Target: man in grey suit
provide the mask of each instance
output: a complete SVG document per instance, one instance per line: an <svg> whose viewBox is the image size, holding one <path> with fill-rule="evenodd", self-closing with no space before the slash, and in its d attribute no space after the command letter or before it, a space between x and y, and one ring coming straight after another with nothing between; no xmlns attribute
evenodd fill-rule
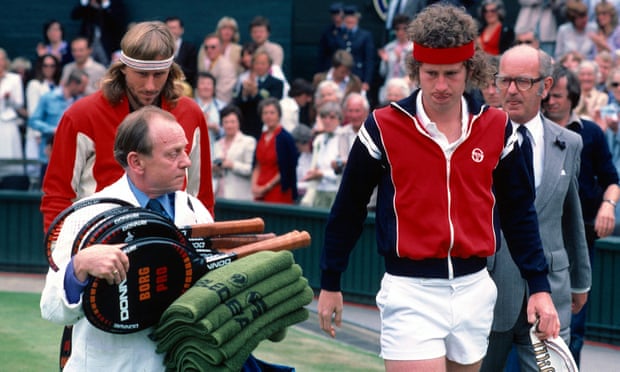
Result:
<svg viewBox="0 0 620 372"><path fill-rule="evenodd" d="M548 278L551 286L552 298L560 319L560 335L568 345L570 335L571 305L577 310L584 305L591 283L591 273L578 190L578 177L582 144L580 136L543 117L540 112L541 101L548 93L553 83L551 57L545 53L526 45L520 45L509 50L502 56L496 81L503 103L503 107L508 113L523 147L531 146L531 185L537 189L535 203L543 246L549 266ZM481 371L502 371L512 346L516 345L522 371L538 371L529 336L530 325L527 321L525 304L527 297L525 281L521 278L502 238L502 247L489 261L489 269L498 289L498 294L487 354L482 365Z"/></svg>

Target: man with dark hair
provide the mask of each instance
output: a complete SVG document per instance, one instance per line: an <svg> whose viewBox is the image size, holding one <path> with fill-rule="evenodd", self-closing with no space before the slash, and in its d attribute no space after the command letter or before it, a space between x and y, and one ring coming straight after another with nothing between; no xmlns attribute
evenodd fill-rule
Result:
<svg viewBox="0 0 620 372"><path fill-rule="evenodd" d="M120 249L123 245L95 244L71 256L73 242L81 228L94 216L112 205L103 203L81 209L68 216L59 234L53 257L60 270L49 269L40 304L42 317L58 324L73 325L72 352L64 368L68 371L107 370L113 371L130 370L164 371L164 354L156 353L156 343L149 338L152 328L129 334L117 334L104 332L96 328L85 318L82 303L85 287L92 278L98 278L117 285L126 279L126 271L140 269L130 266L127 254ZM114 142L113 157L124 172L118 180L91 196L120 198L136 206L146 207L151 203L158 203L177 226L213 222L211 215L199 200L180 190L184 187L186 170L191 166L191 160L187 152L188 141L183 128L171 113L153 106L146 106L130 114L120 123ZM99 352L89 352L94 346Z"/></svg>
<svg viewBox="0 0 620 372"><path fill-rule="evenodd" d="M338 193L327 223L321 262L321 290L317 307L321 329L335 337L332 321L338 327L342 320L343 303L340 280L367 214L367 205L374 188L378 185L376 211L378 249L385 261L386 273L376 300L381 314L381 355L385 361L386 371L477 371L486 352L497 292L486 268L487 257L494 254L499 236L497 215L512 253L529 285L528 320L533 323L538 318L542 337L558 336L559 321L548 291L547 266L538 231L533 191L529 186L523 152L517 143L506 113L498 109L481 106L464 94L467 84L479 86L487 82L492 73L483 54L474 42L478 34L476 21L462 9L444 4L435 4L424 9L409 26L409 38L414 44L409 77L419 82L420 88L409 97L373 111L361 128L350 152Z"/></svg>
<svg viewBox="0 0 620 372"><path fill-rule="evenodd" d="M43 184L43 195L41 208L44 218L44 229L48 228L54 218L74 201L90 195L113 183L124 171L114 160L112 150L117 127L127 114L144 106L154 105L172 113L183 128L188 141L186 147L193 164L187 168L186 191L198 197L208 208L213 209L213 197L208 136L204 116L195 102L182 94L183 88L180 80L182 73L180 67L173 62L175 46L174 39L167 26L161 22L145 22L134 25L122 39L120 59L109 68L103 80L101 90L77 102L66 111L58 125L49 166Z"/></svg>
<svg viewBox="0 0 620 372"><path fill-rule="evenodd" d="M249 26L250 35L253 42L256 43L257 47L263 47L269 54L273 64L283 68L284 54L282 46L269 40L271 31L269 20L262 16L256 16L251 22Z"/></svg>
<svg viewBox="0 0 620 372"><path fill-rule="evenodd" d="M71 41L71 51L74 61L65 65L62 70L61 81L62 82L66 81L69 76L73 71L78 70L85 72L87 74L89 82L84 93L87 95L91 94L98 90L102 79L105 74L106 70L105 66L97 62L91 57L92 49L87 38L82 36L78 36Z"/></svg>
<svg viewBox="0 0 620 372"><path fill-rule="evenodd" d="M194 44L183 39L184 31L184 24L181 18L174 16L165 19L165 24L167 25L175 40L175 45L174 60L181 68L185 76L186 82L192 87L196 87L197 59L197 54L198 52Z"/></svg>
<svg viewBox="0 0 620 372"><path fill-rule="evenodd" d="M543 111L546 117L558 124L579 134L583 142L583 149L581 155L579 178L579 194L590 260L592 266L594 254L594 246L596 239L608 236L613 232L615 225L615 209L620 197L619 179L604 133L596 123L579 117L575 114L574 109L578 104L581 90L579 81L574 73L562 66L556 66L552 75L554 82L547 98L543 102ZM579 306L574 306L570 329L570 348L577 364L579 365L580 353L583 343L585 332L586 303L580 312L576 312Z"/></svg>
<svg viewBox="0 0 620 372"><path fill-rule="evenodd" d="M295 127L299 124L311 125L309 114L310 104L312 101L314 90L311 84L303 78L297 78L292 83L287 97L281 98L280 103L282 110L281 124L287 131L292 132Z"/></svg>

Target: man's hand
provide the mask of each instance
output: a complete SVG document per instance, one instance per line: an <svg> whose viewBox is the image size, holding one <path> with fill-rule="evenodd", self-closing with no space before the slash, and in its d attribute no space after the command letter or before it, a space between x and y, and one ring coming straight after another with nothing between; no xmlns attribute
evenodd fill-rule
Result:
<svg viewBox="0 0 620 372"><path fill-rule="evenodd" d="M342 322L343 302L342 293L324 290L320 291L317 308L320 326L322 330L334 338L336 334L335 329L332 324L332 317L334 324L338 327L340 327Z"/></svg>
<svg viewBox="0 0 620 372"><path fill-rule="evenodd" d="M538 324L537 335L541 340L554 337L558 337L560 328L560 323L558 315L549 293L545 292L540 292L530 295L527 307L527 319L530 324L535 324L537 318L539 322Z"/></svg>
<svg viewBox="0 0 620 372"><path fill-rule="evenodd" d="M586 292L584 293L572 293L572 298L571 311L573 314L577 314L583 307L586 303L588 298L588 293Z"/></svg>
<svg viewBox="0 0 620 372"><path fill-rule="evenodd" d="M605 237L611 234L615 227L615 207L611 203L607 202L602 202L599 208L595 221L594 229L598 236L599 237Z"/></svg>
<svg viewBox="0 0 620 372"><path fill-rule="evenodd" d="M96 244L79 251L74 257L73 263L75 275L78 280L83 282L90 276L106 280L110 285L119 283L126 279L126 274L129 268L129 261L128 257L121 249L125 244L106 245L100 244Z"/></svg>

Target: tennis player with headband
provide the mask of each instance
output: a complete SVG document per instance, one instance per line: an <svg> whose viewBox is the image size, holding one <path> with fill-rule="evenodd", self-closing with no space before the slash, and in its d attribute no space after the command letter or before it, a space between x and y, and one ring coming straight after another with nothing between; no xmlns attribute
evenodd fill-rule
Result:
<svg viewBox="0 0 620 372"><path fill-rule="evenodd" d="M426 7L409 25L408 34L414 45L413 58L409 65L411 78L419 82L420 89L407 98L374 111L364 123L351 150L340 188L328 219L321 261L321 292L317 303L320 327L333 337L342 320L343 302L340 281L367 214L366 206L373 189L378 186L376 217L377 249L384 259L386 271L376 298L381 317L381 353L387 371L478 371L487 348L497 290L487 271L487 257L493 255L499 242L500 224L516 263L529 286L528 319L532 322L539 317L543 337L557 336L559 329L558 317L549 294L548 270L540 239L534 205L534 191L530 186L524 159L506 113L500 110L480 105L465 94L467 85L483 86L494 73L474 41L477 36L476 21L461 9L443 3Z"/></svg>
<svg viewBox="0 0 620 372"><path fill-rule="evenodd" d="M56 215L75 201L92 194L115 182L124 172L114 159L113 144L117 127L128 114L144 106L155 105L173 114L182 127L188 141L187 149L192 165L187 170L186 191L200 200L212 213L214 204L211 180L211 164L206 122L201 110L193 100L184 96L181 81L184 77L180 67L173 62L175 46L174 38L165 24L161 22L142 22L133 26L122 39L120 59L112 64L101 82L101 89L70 107L63 116L58 126L51 157L43 184L43 196L41 206L46 230Z"/></svg>

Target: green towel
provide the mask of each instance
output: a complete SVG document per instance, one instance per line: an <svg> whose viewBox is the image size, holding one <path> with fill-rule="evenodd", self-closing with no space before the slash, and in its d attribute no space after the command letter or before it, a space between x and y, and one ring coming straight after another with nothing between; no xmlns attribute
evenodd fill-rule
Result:
<svg viewBox="0 0 620 372"><path fill-rule="evenodd" d="M170 349L176 344L188 338L199 339L206 343L210 342L213 343L211 333L218 332L218 339L226 337L230 339L236 328L242 327L252 319L248 317L255 313L255 317L261 314L283 301L290 299L300 293L307 285L307 279L299 276L296 281L279 289L276 290L264 297L258 292L250 292L251 297L250 302L238 310L239 314L234 316L230 315L228 321L224 322L226 326L223 331L219 331L221 327L213 330L210 329L215 321L220 321L219 314L215 314L216 318L211 320L213 312L207 314L204 318L193 324L186 324L180 325L175 329L157 341L157 352L164 352ZM262 281L274 284L272 280L275 276ZM259 284L251 288L256 288ZM290 310L295 310L292 306Z"/></svg>
<svg viewBox="0 0 620 372"><path fill-rule="evenodd" d="M266 337L271 336L275 331L286 327L281 325L274 327L272 332L264 337L258 332L265 327L273 323L279 324L281 319L286 319L287 314L295 313L300 310L304 310L305 318L299 321L307 320L308 312L303 307L312 301L314 294L312 289L307 285L303 291L289 300L279 304L269 310L251 322L247 324L231 339L219 347L214 348L208 345L200 338L193 337L187 338L168 352L165 358L166 365L172 368L179 367L184 358L187 350L200 350L200 357L212 365L222 364L225 360L234 356L254 337L261 337L258 342Z"/></svg>
<svg viewBox="0 0 620 372"><path fill-rule="evenodd" d="M172 371L195 371L236 372L240 371L248 357L260 342L285 329L290 326L304 321L308 319L308 310L304 308L300 308L293 312L285 315L268 323L263 327L259 329L228 359L224 360L219 364L213 364L204 355L203 350L199 344L186 343L183 348L179 350L182 355L172 363L167 364L167 370Z"/></svg>
<svg viewBox="0 0 620 372"><path fill-rule="evenodd" d="M293 299L297 296L302 295L302 293L308 285L307 279L301 278L296 282L291 284L262 298L244 309L242 313L237 315L212 332L205 335L204 339L207 345L214 347L219 347L232 338L251 322L255 320L267 311L284 302L289 306L294 303ZM208 320L209 314L202 320ZM197 324L198 328L202 323L202 321Z"/></svg>
<svg viewBox="0 0 620 372"><path fill-rule="evenodd" d="M193 323L202 318L216 306L258 282L290 267L294 262L292 253L288 251L273 252L269 251L262 251L240 259L220 268L209 272L200 279L185 293L168 307L160 319L159 327L167 327L167 322L180 323Z"/></svg>
<svg viewBox="0 0 620 372"><path fill-rule="evenodd" d="M301 266L295 264L288 268L252 286L232 297L224 303L217 306L202 319L197 322L202 326L199 331L205 334L214 330L233 317L241 312L257 297L256 293L263 297L287 285L296 281L301 277L302 271ZM161 325L156 328L152 337L158 344L167 349L169 344L174 342L180 337L185 337L183 334L185 327L181 326L186 322L176 322L170 318L165 325ZM177 305L183 303L184 299L179 297Z"/></svg>

